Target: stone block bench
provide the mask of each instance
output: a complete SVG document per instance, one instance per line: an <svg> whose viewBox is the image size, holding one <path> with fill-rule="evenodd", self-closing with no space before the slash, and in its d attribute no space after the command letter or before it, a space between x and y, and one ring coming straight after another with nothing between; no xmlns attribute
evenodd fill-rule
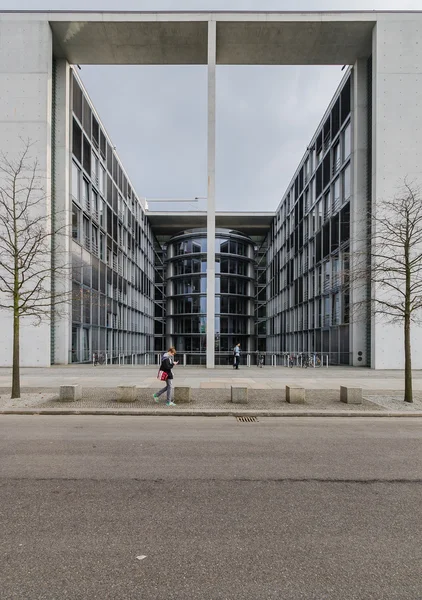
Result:
<svg viewBox="0 0 422 600"><path fill-rule="evenodd" d="M231 402L233 403L248 404L248 388L242 384L231 384Z"/></svg>
<svg viewBox="0 0 422 600"><path fill-rule="evenodd" d="M177 404L190 403L192 402L191 397L191 389L190 387L182 386L175 386L174 393L174 402Z"/></svg>
<svg viewBox="0 0 422 600"><path fill-rule="evenodd" d="M340 386L340 401L347 404L362 404L362 388L344 386Z"/></svg>
<svg viewBox="0 0 422 600"><path fill-rule="evenodd" d="M72 402L77 401L82 399L82 387L78 385L61 385L59 393L59 401Z"/></svg>
<svg viewBox="0 0 422 600"><path fill-rule="evenodd" d="M292 404L304 404L306 395L305 388L293 385L286 385L286 399L287 403Z"/></svg>
<svg viewBox="0 0 422 600"><path fill-rule="evenodd" d="M135 402L137 399L137 385L122 385L117 387L117 402Z"/></svg>

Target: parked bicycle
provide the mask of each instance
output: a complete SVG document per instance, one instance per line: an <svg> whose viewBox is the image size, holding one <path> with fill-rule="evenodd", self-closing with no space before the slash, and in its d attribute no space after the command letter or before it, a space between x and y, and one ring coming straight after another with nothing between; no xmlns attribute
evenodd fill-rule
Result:
<svg viewBox="0 0 422 600"><path fill-rule="evenodd" d="M99 353L95 352L93 356L93 366L102 365L105 363L105 358L103 353Z"/></svg>
<svg viewBox="0 0 422 600"><path fill-rule="evenodd" d="M322 362L320 356L317 354L309 353L311 354L303 353L289 355L288 360L288 367L293 368L294 366L298 367L307 368L318 368L322 366Z"/></svg>

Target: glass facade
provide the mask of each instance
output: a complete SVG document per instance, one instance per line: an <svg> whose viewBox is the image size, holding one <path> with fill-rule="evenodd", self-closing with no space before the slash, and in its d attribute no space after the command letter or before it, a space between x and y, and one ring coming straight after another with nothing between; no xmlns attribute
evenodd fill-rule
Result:
<svg viewBox="0 0 422 600"><path fill-rule="evenodd" d="M135 193L113 147L78 78L73 72L71 97L72 117L72 162L71 166L72 236L71 244L73 297L72 304L72 330L69 362L90 362L94 353L108 355L110 361L135 362L144 362L143 355L154 350L154 321L156 310L155 298L156 264L154 236L140 200Z"/></svg>
<svg viewBox="0 0 422 600"><path fill-rule="evenodd" d="M136 195L107 135L75 74L72 79L71 251L73 271L72 337L69 351L71 363L90 361L94 352L106 354L115 362L144 362L144 357L173 345L186 356L186 364L206 364L207 302L207 234L205 229L189 229L171 237L157 229L161 245L152 229L142 203ZM353 198L352 153L351 79L348 75L334 98L268 228L256 230L253 238L232 229L217 229L215 244L215 365L232 362L232 349L239 342L245 356L256 352L281 353L329 353L331 364L350 364L350 297L348 283L350 240L350 204Z"/></svg>
<svg viewBox="0 0 422 600"><path fill-rule="evenodd" d="M269 245L267 253L267 350L271 352L319 352L330 353L330 363L335 364L350 364L349 348L350 304L347 273L349 269L351 180L351 80L349 74L334 99L305 155L289 188L279 206L269 236Z"/></svg>
<svg viewBox="0 0 422 600"><path fill-rule="evenodd" d="M187 364L205 364L207 305L207 243L206 232L201 230L190 230L173 237L167 245L167 331L169 344L174 344L179 352L187 353ZM216 364L226 364L232 360L232 349L238 342L243 351L253 352L254 285L254 247L251 239L237 232L226 230L216 230L216 286L215 309L215 342Z"/></svg>

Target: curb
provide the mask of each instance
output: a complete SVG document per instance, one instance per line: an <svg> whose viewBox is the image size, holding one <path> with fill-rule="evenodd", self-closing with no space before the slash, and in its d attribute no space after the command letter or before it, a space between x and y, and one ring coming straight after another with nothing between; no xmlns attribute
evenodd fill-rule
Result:
<svg viewBox="0 0 422 600"><path fill-rule="evenodd" d="M377 417L392 417L399 418L403 417L422 418L422 412L384 411L331 411L293 410L289 411L281 410L227 410L197 409L179 410L163 409L159 410L153 409L143 409L139 410L127 409L46 409L8 409L0 410L0 415L29 415L68 416L72 415L107 416L194 416L210 417L235 417L244 416L267 417L328 417L332 418L339 417L368 417L372 418Z"/></svg>

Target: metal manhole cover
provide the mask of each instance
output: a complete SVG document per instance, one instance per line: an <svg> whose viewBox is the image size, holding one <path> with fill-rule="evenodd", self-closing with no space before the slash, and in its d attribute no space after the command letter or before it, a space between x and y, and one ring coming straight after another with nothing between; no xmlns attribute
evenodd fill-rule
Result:
<svg viewBox="0 0 422 600"><path fill-rule="evenodd" d="M238 422L247 423L258 422L258 421L257 417L251 416L238 416L236 418Z"/></svg>

